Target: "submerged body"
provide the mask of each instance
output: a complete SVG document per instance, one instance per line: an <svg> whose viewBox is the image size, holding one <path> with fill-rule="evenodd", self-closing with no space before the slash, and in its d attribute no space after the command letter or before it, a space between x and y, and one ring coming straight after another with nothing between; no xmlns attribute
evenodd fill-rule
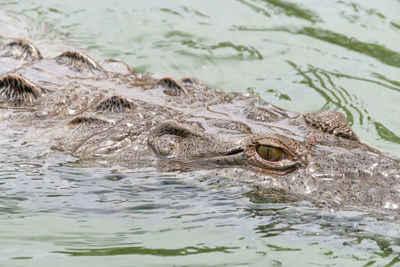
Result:
<svg viewBox="0 0 400 267"><path fill-rule="evenodd" d="M180 80L169 78L158 79L151 76L137 74L120 61L97 62L83 53L68 51L54 58L47 58L32 44L25 40L17 40L3 46L0 52L0 104L2 123L40 133L41 137L51 139L51 147L82 159L95 160L108 165L116 164L132 167L152 166L165 170L179 170L192 171L204 169L220 177L253 184L262 192L271 190L331 206L398 210L400 203L400 165L398 161L362 143L351 129L342 114L332 111L301 114L280 109L251 94L245 93L230 95L212 89L194 78L184 78Z"/></svg>

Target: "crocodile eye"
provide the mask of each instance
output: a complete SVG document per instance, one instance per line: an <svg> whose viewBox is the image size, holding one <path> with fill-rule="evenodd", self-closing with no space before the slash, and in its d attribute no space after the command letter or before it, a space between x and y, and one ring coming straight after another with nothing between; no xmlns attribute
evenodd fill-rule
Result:
<svg viewBox="0 0 400 267"><path fill-rule="evenodd" d="M273 162L279 161L282 157L284 154L283 150L280 149L275 147L264 145L258 145L256 149L258 155L265 160Z"/></svg>
<svg viewBox="0 0 400 267"><path fill-rule="evenodd" d="M259 172L266 173L276 173L280 174L284 173L288 173L292 171L301 163L294 152L280 140L273 137L267 137L258 140L246 150L247 163L249 167L254 169ZM281 138L284 142L285 139L282 136Z"/></svg>

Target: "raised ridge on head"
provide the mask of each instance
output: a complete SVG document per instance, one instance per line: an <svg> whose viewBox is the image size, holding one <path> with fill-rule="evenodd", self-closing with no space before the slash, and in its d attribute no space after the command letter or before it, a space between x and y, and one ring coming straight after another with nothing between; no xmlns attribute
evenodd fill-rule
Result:
<svg viewBox="0 0 400 267"><path fill-rule="evenodd" d="M327 133L332 134L339 137L355 141L359 140L357 136L348 124L345 117L342 113L334 111L328 110L317 112L302 115L304 116L305 121L313 127Z"/></svg>
<svg viewBox="0 0 400 267"><path fill-rule="evenodd" d="M25 39L15 39L2 47L3 52L1 54L2 57L9 57L20 60L31 62L35 61L40 60L43 58L40 52L36 46L27 40Z"/></svg>
<svg viewBox="0 0 400 267"><path fill-rule="evenodd" d="M184 87L181 83L172 78L168 77L166 77L159 80L158 79L157 85L158 85L165 89L164 90L163 93L167 95L174 96L187 95L186 89Z"/></svg>
<svg viewBox="0 0 400 267"><path fill-rule="evenodd" d="M92 116L78 115L80 116L75 117L69 121L68 120L67 125L75 131L82 132L88 131L97 128L102 128L107 126L111 123L103 119Z"/></svg>
<svg viewBox="0 0 400 267"><path fill-rule="evenodd" d="M14 106L16 106L35 102L44 92L42 88L36 85L20 75L14 74L8 74L0 77L0 103L5 103Z"/></svg>
<svg viewBox="0 0 400 267"><path fill-rule="evenodd" d="M100 125L107 124L108 122L102 119L94 117L86 116L77 116L68 122L68 125L78 125L83 124Z"/></svg>
<svg viewBox="0 0 400 267"><path fill-rule="evenodd" d="M118 95L114 95L112 96L107 98L98 103L96 107L96 110L102 112L118 113L122 113L129 110L134 110L135 106L133 102L127 99L126 97Z"/></svg>
<svg viewBox="0 0 400 267"><path fill-rule="evenodd" d="M238 121L228 120L223 119L220 119L216 120L210 120L209 124L220 129L224 132L235 132L239 134L251 134L253 133L251 128L246 124Z"/></svg>
<svg viewBox="0 0 400 267"><path fill-rule="evenodd" d="M156 126L154 130L152 131L151 136L161 136L166 134L179 136L180 137L186 137L190 135L196 135L196 133L195 133L185 126L175 121L171 120L168 120L163 122Z"/></svg>
<svg viewBox="0 0 400 267"><path fill-rule="evenodd" d="M272 107L269 109L265 107L260 107L254 106L245 109L244 112L247 118L254 121L267 122L272 122L287 118L287 115L278 111L277 109L273 109Z"/></svg>
<svg viewBox="0 0 400 267"><path fill-rule="evenodd" d="M81 52L71 51L67 51L56 57L56 62L60 64L65 65L70 68L70 69L79 73L106 73L106 71L93 59L87 55Z"/></svg>

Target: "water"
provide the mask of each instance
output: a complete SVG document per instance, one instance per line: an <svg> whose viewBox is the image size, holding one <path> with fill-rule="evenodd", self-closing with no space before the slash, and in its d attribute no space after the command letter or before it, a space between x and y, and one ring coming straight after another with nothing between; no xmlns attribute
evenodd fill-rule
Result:
<svg viewBox="0 0 400 267"><path fill-rule="evenodd" d="M380 218L354 211L332 212L314 207L307 203L259 203L237 186L219 185L200 181L191 173L160 173L153 169L94 168L67 156L47 153L46 140L24 143L24 138L29 132L12 132L1 124L0 131L8 133L0 138L0 266L95 266L190 265L331 266L400 266L400 224L389 217ZM115 58L125 61L136 71L176 77L194 76L215 88L227 91L250 91L283 108L303 112L331 109L343 112L361 140L384 151L400 157L400 125L398 104L400 100L400 2L396 0L375 1L367 0L359 1L207 0L117 1L37 1L0 1L1 11L12 11L14 15L3 13L0 19L0 42L4 43L12 37L26 37L38 45L58 43L52 51L42 51L45 56L56 56L57 47L72 47L86 51L96 59Z"/></svg>

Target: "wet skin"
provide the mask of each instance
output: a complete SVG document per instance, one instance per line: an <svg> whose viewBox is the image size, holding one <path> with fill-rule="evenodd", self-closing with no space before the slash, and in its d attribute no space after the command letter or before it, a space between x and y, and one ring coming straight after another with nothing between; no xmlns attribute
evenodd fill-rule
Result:
<svg viewBox="0 0 400 267"><path fill-rule="evenodd" d="M399 210L400 196L400 161L362 143L347 123L343 114L333 111L324 111L307 114L300 114L280 109L251 94L243 93L229 95L211 88L194 78L173 79L168 77L159 79L148 75L137 74L124 63L117 61L98 62L81 52L68 51L54 58L47 58L45 51L41 51L27 40L19 39L4 45L0 51L0 106L2 123L8 123L12 127L40 133L51 141L52 148L86 160L100 161L107 165L123 165L131 168L144 167L155 167L161 170L204 171L214 176L254 185L259 192L277 192L290 195L297 199L304 199L327 206L344 208L351 207L381 210Z"/></svg>

